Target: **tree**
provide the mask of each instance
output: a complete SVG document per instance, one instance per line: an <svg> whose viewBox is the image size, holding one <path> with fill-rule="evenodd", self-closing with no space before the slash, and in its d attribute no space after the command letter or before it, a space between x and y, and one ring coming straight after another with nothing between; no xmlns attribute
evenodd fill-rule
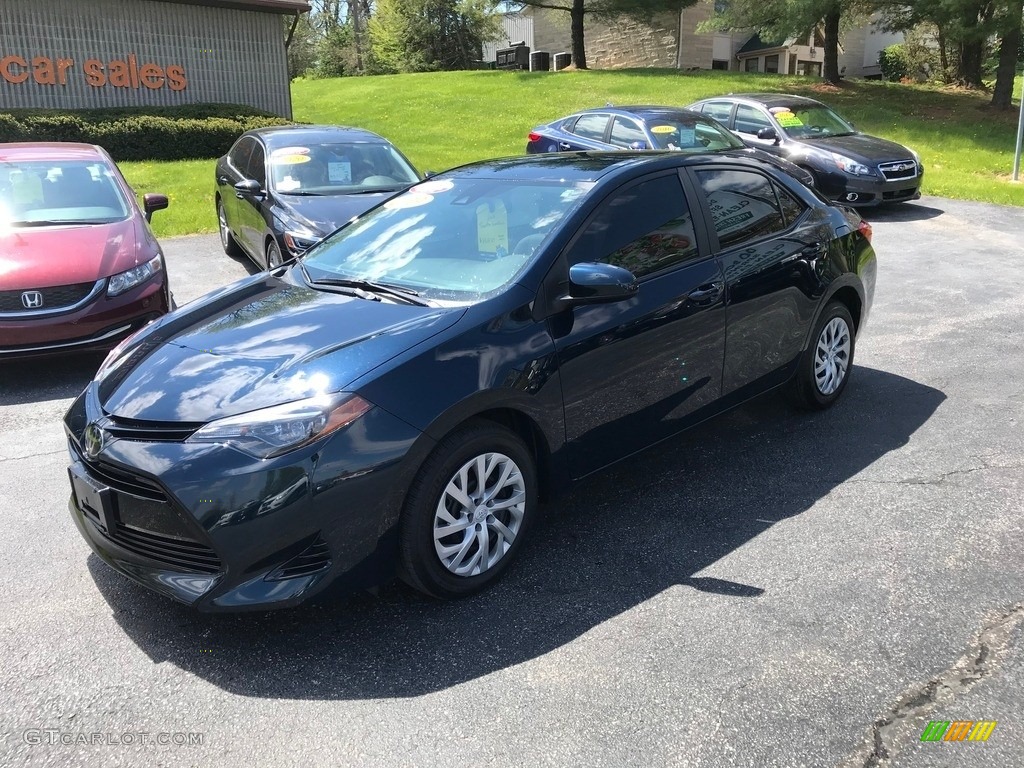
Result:
<svg viewBox="0 0 1024 768"><path fill-rule="evenodd" d="M1024 0L1006 0L1002 5L997 22L1000 29L999 51L995 85L991 102L992 106L999 109L1010 109L1012 101L1014 80L1017 72L1017 66L1020 58L1022 39L1022 16L1024 16Z"/></svg>
<svg viewBox="0 0 1024 768"><path fill-rule="evenodd" d="M572 62L577 69L587 69L585 45L585 19L588 15L608 20L624 17L629 17L641 21L648 21L656 14L662 12L680 12L684 8L695 4L698 0L518 0L507 5L520 9L530 7L567 12L570 17L570 29Z"/></svg>
<svg viewBox="0 0 1024 768"><path fill-rule="evenodd" d="M709 29L736 30L755 29L764 36L780 39L805 35L811 30L821 26L824 41L823 50L823 78L834 85L840 82L838 59L840 31L844 25L862 16L866 8L864 0L731 0L721 13L716 12L715 16L701 27Z"/></svg>

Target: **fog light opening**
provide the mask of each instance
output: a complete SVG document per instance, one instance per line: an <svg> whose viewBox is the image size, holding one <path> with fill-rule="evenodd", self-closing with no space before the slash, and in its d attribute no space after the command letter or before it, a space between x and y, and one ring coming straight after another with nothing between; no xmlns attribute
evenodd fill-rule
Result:
<svg viewBox="0 0 1024 768"><path fill-rule="evenodd" d="M859 194L851 192L852 193L847 193L845 199L849 202L856 202L859 198Z"/></svg>

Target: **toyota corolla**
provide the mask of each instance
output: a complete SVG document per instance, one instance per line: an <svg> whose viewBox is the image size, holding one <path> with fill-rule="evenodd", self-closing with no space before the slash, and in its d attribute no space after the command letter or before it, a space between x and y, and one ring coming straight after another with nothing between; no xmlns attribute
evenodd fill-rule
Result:
<svg viewBox="0 0 1024 768"><path fill-rule="evenodd" d="M66 415L74 522L97 555L117 571L163 594L210 612L279 607L400 576L417 589L441 599L468 595L492 583L513 563L545 496L759 393L781 386L803 407L824 409L838 400L851 377L856 338L868 317L876 278L869 228L856 214L835 206L775 167L736 154L624 153L545 155L495 160L458 168L416 185L357 218L293 262L225 287L153 323L114 350Z"/></svg>

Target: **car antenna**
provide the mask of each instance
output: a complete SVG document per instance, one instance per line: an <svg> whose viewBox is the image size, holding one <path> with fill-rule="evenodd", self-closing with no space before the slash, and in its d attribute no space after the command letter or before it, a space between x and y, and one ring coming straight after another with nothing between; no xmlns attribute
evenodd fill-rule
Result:
<svg viewBox="0 0 1024 768"><path fill-rule="evenodd" d="M605 105L607 107L613 107L614 105L611 101L607 101Z"/></svg>

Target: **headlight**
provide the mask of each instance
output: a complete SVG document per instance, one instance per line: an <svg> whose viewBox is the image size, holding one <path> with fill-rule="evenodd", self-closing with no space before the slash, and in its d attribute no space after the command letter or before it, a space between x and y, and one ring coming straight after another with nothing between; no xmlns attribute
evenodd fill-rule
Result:
<svg viewBox="0 0 1024 768"><path fill-rule="evenodd" d="M186 441L192 443L219 443L228 445L259 459L271 458L301 447L348 425L370 410L373 405L356 395L343 393L334 395L310 398L237 415L211 422L198 430Z"/></svg>
<svg viewBox="0 0 1024 768"><path fill-rule="evenodd" d="M149 261L126 271L112 276L108 280L107 292L108 296L116 296L142 283L163 269L161 256L157 256Z"/></svg>
<svg viewBox="0 0 1024 768"><path fill-rule="evenodd" d="M287 231L283 237L287 249L295 256L300 255L317 243L321 239L314 233L307 231Z"/></svg>
<svg viewBox="0 0 1024 768"><path fill-rule="evenodd" d="M870 168L847 157L836 153L832 153L832 157L838 168L852 175L873 175Z"/></svg>

